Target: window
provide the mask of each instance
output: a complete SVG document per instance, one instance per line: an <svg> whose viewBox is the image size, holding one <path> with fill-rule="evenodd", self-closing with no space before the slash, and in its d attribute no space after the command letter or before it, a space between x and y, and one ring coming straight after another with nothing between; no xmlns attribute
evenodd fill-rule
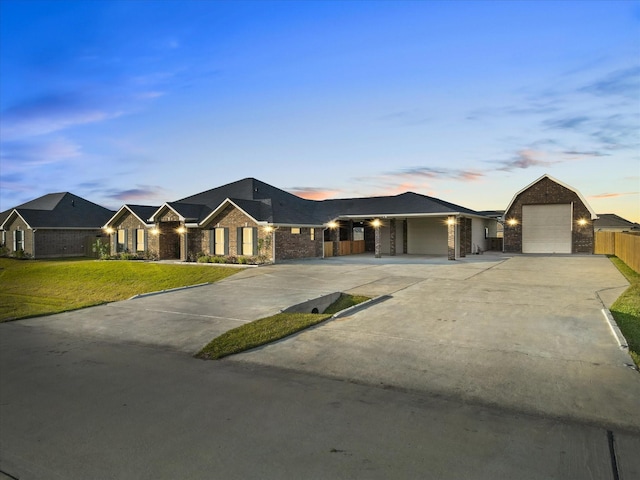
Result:
<svg viewBox="0 0 640 480"><path fill-rule="evenodd" d="M292 227L291 230L291 234L300 234L300 228L298 227Z"/></svg>
<svg viewBox="0 0 640 480"><path fill-rule="evenodd" d="M127 238L126 231L125 229L118 229L117 232L117 252L124 252L126 249Z"/></svg>
<svg viewBox="0 0 640 480"><path fill-rule="evenodd" d="M4 230L2 230L2 234L1 243L2 245L6 246L6 231Z"/></svg>
<svg viewBox="0 0 640 480"><path fill-rule="evenodd" d="M23 250L24 250L24 231L19 230L15 230L14 233L14 251Z"/></svg>
<svg viewBox="0 0 640 480"><path fill-rule="evenodd" d="M353 230L353 240L356 241L360 241L364 240L364 227L354 227Z"/></svg>
<svg viewBox="0 0 640 480"><path fill-rule="evenodd" d="M213 228L212 233L211 252L215 255L228 255L228 228L217 227L219 228Z"/></svg>
<svg viewBox="0 0 640 480"><path fill-rule="evenodd" d="M315 240L315 230L314 228L310 228L310 240L313 241Z"/></svg>
<svg viewBox="0 0 640 480"><path fill-rule="evenodd" d="M136 232L136 251L141 252L145 251L146 249L146 233L145 229L137 229Z"/></svg>
<svg viewBox="0 0 640 480"><path fill-rule="evenodd" d="M258 254L257 249L257 228L251 227L239 227L237 231L238 239L237 243L238 247L238 254L240 255L253 256Z"/></svg>

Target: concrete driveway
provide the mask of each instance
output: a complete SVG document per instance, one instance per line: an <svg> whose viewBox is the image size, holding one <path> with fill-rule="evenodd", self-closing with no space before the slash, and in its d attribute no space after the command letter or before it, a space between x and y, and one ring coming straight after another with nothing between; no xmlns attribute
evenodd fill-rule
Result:
<svg viewBox="0 0 640 480"><path fill-rule="evenodd" d="M640 430L640 375L632 369L630 356L618 346L602 313L603 305L611 302L629 285L605 256L509 256L484 254L453 262L438 258L403 256L378 260L366 255L287 263L243 271L216 284L144 297L64 314L21 321L22 326L68 332L120 343L133 343L193 353L217 335L240 324L277 312L290 305L338 290L374 296L387 295L389 299L347 317L334 320L284 340L225 360L272 366L376 385L428 392L482 404Z"/></svg>

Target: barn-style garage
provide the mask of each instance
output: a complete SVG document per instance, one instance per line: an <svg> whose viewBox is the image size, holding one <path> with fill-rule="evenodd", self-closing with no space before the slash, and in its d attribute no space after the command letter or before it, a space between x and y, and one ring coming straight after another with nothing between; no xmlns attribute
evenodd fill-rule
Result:
<svg viewBox="0 0 640 480"><path fill-rule="evenodd" d="M514 253L541 253L548 254L593 253L593 221L598 217L582 196L579 191L548 175L545 175L515 194L504 215L504 251Z"/></svg>

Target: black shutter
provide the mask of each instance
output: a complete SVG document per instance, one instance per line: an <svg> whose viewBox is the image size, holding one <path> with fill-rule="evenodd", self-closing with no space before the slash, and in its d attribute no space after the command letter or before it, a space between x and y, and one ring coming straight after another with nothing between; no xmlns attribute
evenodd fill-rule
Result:
<svg viewBox="0 0 640 480"><path fill-rule="evenodd" d="M254 227L252 230L253 237L252 240L252 247L253 251L251 255L256 256L258 255L258 229Z"/></svg>
<svg viewBox="0 0 640 480"><path fill-rule="evenodd" d="M215 229L210 229L209 232L209 254L214 256L215 252Z"/></svg>
<svg viewBox="0 0 640 480"><path fill-rule="evenodd" d="M242 255L242 246L243 248L242 241L242 236L243 230L242 232L242 227L237 227L237 250L236 254L239 255L237 256Z"/></svg>
<svg viewBox="0 0 640 480"><path fill-rule="evenodd" d="M224 255L229 255L229 229L230 228L226 227L223 229L224 233Z"/></svg>

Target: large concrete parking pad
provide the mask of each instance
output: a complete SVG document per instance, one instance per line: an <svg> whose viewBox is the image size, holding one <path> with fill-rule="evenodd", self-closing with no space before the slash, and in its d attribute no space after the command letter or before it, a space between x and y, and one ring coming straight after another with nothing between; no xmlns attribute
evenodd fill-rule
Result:
<svg viewBox="0 0 640 480"><path fill-rule="evenodd" d="M397 269L390 265L384 267L389 274L416 281L392 293L388 300L348 317L337 319L283 341L234 357L233 361L258 363L369 383L434 393L489 405L640 430L640 375L630 367L632 362L627 352L619 348L604 317L602 298L612 298L622 292L628 283L606 258L593 256L517 256L492 263L471 263L439 266L405 265ZM368 284L351 291L368 294Z"/></svg>
<svg viewBox="0 0 640 480"><path fill-rule="evenodd" d="M595 256L509 256L485 254L454 262L436 258L359 256L290 263L245 270L216 284L140 298L84 310L0 325L0 478L97 478L413 478L632 479L640 477L640 374L629 367L630 357L616 342L602 312L628 285L607 258ZM292 304L335 291L386 296L382 302L275 343L216 362L197 361L189 356L219 333Z"/></svg>

